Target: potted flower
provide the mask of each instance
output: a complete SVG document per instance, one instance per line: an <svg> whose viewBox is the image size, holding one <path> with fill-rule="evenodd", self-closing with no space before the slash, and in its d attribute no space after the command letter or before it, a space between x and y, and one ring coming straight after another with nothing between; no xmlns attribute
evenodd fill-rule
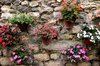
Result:
<svg viewBox="0 0 100 66"><path fill-rule="evenodd" d="M100 32L98 28L94 25L83 24L83 27L81 32L77 34L77 37L82 40L84 44L88 47L89 46L93 46L93 47L98 45L100 42Z"/></svg>
<svg viewBox="0 0 100 66"><path fill-rule="evenodd" d="M32 56L31 58L30 54L27 49L23 47L19 47L19 48L11 53L11 55L10 60L15 62L17 64L23 64L32 63L29 61L32 61Z"/></svg>
<svg viewBox="0 0 100 66"><path fill-rule="evenodd" d="M17 24L21 31L24 32L28 30L29 24L31 24L33 21L33 17L24 13L20 13L22 14L17 14L10 18L9 21L9 22L13 24Z"/></svg>
<svg viewBox="0 0 100 66"><path fill-rule="evenodd" d="M62 52L67 60L68 61L71 63L74 63L76 65L74 66L78 66L79 61L80 62L87 61L89 60L89 57L87 55L87 49L83 47L78 44L75 46L71 46L73 47L69 48L66 50Z"/></svg>
<svg viewBox="0 0 100 66"><path fill-rule="evenodd" d="M62 11L63 22L65 27L69 29L73 27L73 24L77 18L78 18L81 11L82 11L81 4L77 4L72 2L73 3L66 3L64 0L62 3L64 7L64 9Z"/></svg>
<svg viewBox="0 0 100 66"><path fill-rule="evenodd" d="M11 29L9 26L5 25L4 25L0 27L0 46L3 47L7 47L7 48L11 46L16 44L17 37L17 33L18 33L15 29Z"/></svg>
<svg viewBox="0 0 100 66"><path fill-rule="evenodd" d="M57 37L57 33L58 33L56 29L51 26L53 25L47 24L43 25L42 27L38 28L35 29L34 34L35 36L40 38L43 42L43 43L47 45L50 44L51 40Z"/></svg>

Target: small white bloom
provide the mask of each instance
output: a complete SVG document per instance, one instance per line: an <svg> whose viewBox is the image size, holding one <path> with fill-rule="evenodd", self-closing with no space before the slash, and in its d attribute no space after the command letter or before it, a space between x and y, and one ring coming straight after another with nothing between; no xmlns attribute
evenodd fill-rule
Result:
<svg viewBox="0 0 100 66"><path fill-rule="evenodd" d="M80 34L78 32L77 37L80 38Z"/></svg>
<svg viewBox="0 0 100 66"><path fill-rule="evenodd" d="M91 29L94 29L94 26L92 25L90 25Z"/></svg>
<svg viewBox="0 0 100 66"><path fill-rule="evenodd" d="M95 36L99 39L100 39L100 36Z"/></svg>
<svg viewBox="0 0 100 66"><path fill-rule="evenodd" d="M91 39L94 39L93 35L92 37L91 35Z"/></svg>

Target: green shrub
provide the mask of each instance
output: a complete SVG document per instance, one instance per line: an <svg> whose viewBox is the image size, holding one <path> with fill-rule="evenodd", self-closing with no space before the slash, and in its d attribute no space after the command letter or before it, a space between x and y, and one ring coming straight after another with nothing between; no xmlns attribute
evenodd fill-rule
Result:
<svg viewBox="0 0 100 66"><path fill-rule="evenodd" d="M9 21L10 23L15 24L31 24L33 21L33 17L24 13L20 13L22 14L17 14L10 18Z"/></svg>

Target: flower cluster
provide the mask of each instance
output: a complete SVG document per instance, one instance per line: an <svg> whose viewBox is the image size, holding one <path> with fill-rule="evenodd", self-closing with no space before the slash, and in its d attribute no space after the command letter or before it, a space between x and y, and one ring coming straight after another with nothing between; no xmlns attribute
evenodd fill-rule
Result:
<svg viewBox="0 0 100 66"><path fill-rule="evenodd" d="M62 3L64 7L64 11L63 9L62 14L64 20L72 21L76 21L75 20L79 15L82 10L81 5L82 4L77 4L73 2L74 3L66 3L64 0Z"/></svg>
<svg viewBox="0 0 100 66"><path fill-rule="evenodd" d="M76 63L84 61L88 61L89 59L89 57L87 55L87 49L83 47L78 44L77 45L73 47L73 45L70 49L69 47L66 51L63 51L63 54L66 55L67 61L70 61L72 63Z"/></svg>
<svg viewBox="0 0 100 66"><path fill-rule="evenodd" d="M47 24L46 24L40 28L35 29L34 34L36 37L40 37L41 38L42 37L47 38L51 38L52 39L56 37L57 37L57 30L56 29L51 26L53 25Z"/></svg>
<svg viewBox="0 0 100 66"><path fill-rule="evenodd" d="M87 45L91 44L96 45L100 43L100 32L98 28L97 29L95 25L91 25L85 24L84 23L83 28L81 32L77 34L77 37L81 39L82 41L83 39L84 44L89 44Z"/></svg>
<svg viewBox="0 0 100 66"><path fill-rule="evenodd" d="M18 32L14 29L12 29L9 27L5 25L4 25L0 27L0 42L1 46L6 47L7 46L8 47L14 44L16 44L16 37L18 36L16 36Z"/></svg>
<svg viewBox="0 0 100 66"><path fill-rule="evenodd" d="M27 62L32 60L32 58L29 53L28 50L22 47L19 48L11 53L11 55L10 60L13 61L18 64L24 63L28 63Z"/></svg>

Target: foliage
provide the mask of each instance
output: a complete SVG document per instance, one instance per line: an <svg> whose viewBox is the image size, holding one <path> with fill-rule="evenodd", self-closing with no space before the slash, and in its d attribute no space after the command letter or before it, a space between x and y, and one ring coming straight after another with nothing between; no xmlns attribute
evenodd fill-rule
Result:
<svg viewBox="0 0 100 66"><path fill-rule="evenodd" d="M13 61L18 64L24 63L28 63L27 62L32 60L32 58L29 53L28 50L23 47L21 47L11 53L11 55L10 60Z"/></svg>
<svg viewBox="0 0 100 66"><path fill-rule="evenodd" d="M18 31L17 33L16 29L12 29L8 26L6 25L4 25L0 27L0 42L1 46L5 47L9 47L15 44L16 44L16 42Z"/></svg>
<svg viewBox="0 0 100 66"><path fill-rule="evenodd" d="M39 38L43 37L48 38L52 38L50 39L57 37L57 31L54 27L53 29L53 26L49 24L46 24L42 26L43 27L37 28L35 29L34 34L36 37L41 37Z"/></svg>
<svg viewBox="0 0 100 66"><path fill-rule="evenodd" d="M63 51L63 53L66 57L68 62L69 61L72 63L76 63L84 61L88 61L89 59L89 57L87 55L87 50L83 47L78 44L77 45L73 47L72 45L72 47L67 49L68 50Z"/></svg>
<svg viewBox="0 0 100 66"><path fill-rule="evenodd" d="M24 13L20 13L22 14L17 14L10 18L9 21L10 23L15 24L29 24L33 22L33 17Z"/></svg>
<svg viewBox="0 0 100 66"><path fill-rule="evenodd" d="M75 4L77 3L73 4L75 3L68 4L70 3L63 2L64 9L62 11L62 15L64 20L72 21L76 21L75 20L79 15L82 10L81 5L82 4Z"/></svg>
<svg viewBox="0 0 100 66"><path fill-rule="evenodd" d="M100 43L100 32L98 28L94 25L83 24L83 28L81 32L77 34L77 37L82 40L84 40L82 41L86 44L91 44L96 45Z"/></svg>

